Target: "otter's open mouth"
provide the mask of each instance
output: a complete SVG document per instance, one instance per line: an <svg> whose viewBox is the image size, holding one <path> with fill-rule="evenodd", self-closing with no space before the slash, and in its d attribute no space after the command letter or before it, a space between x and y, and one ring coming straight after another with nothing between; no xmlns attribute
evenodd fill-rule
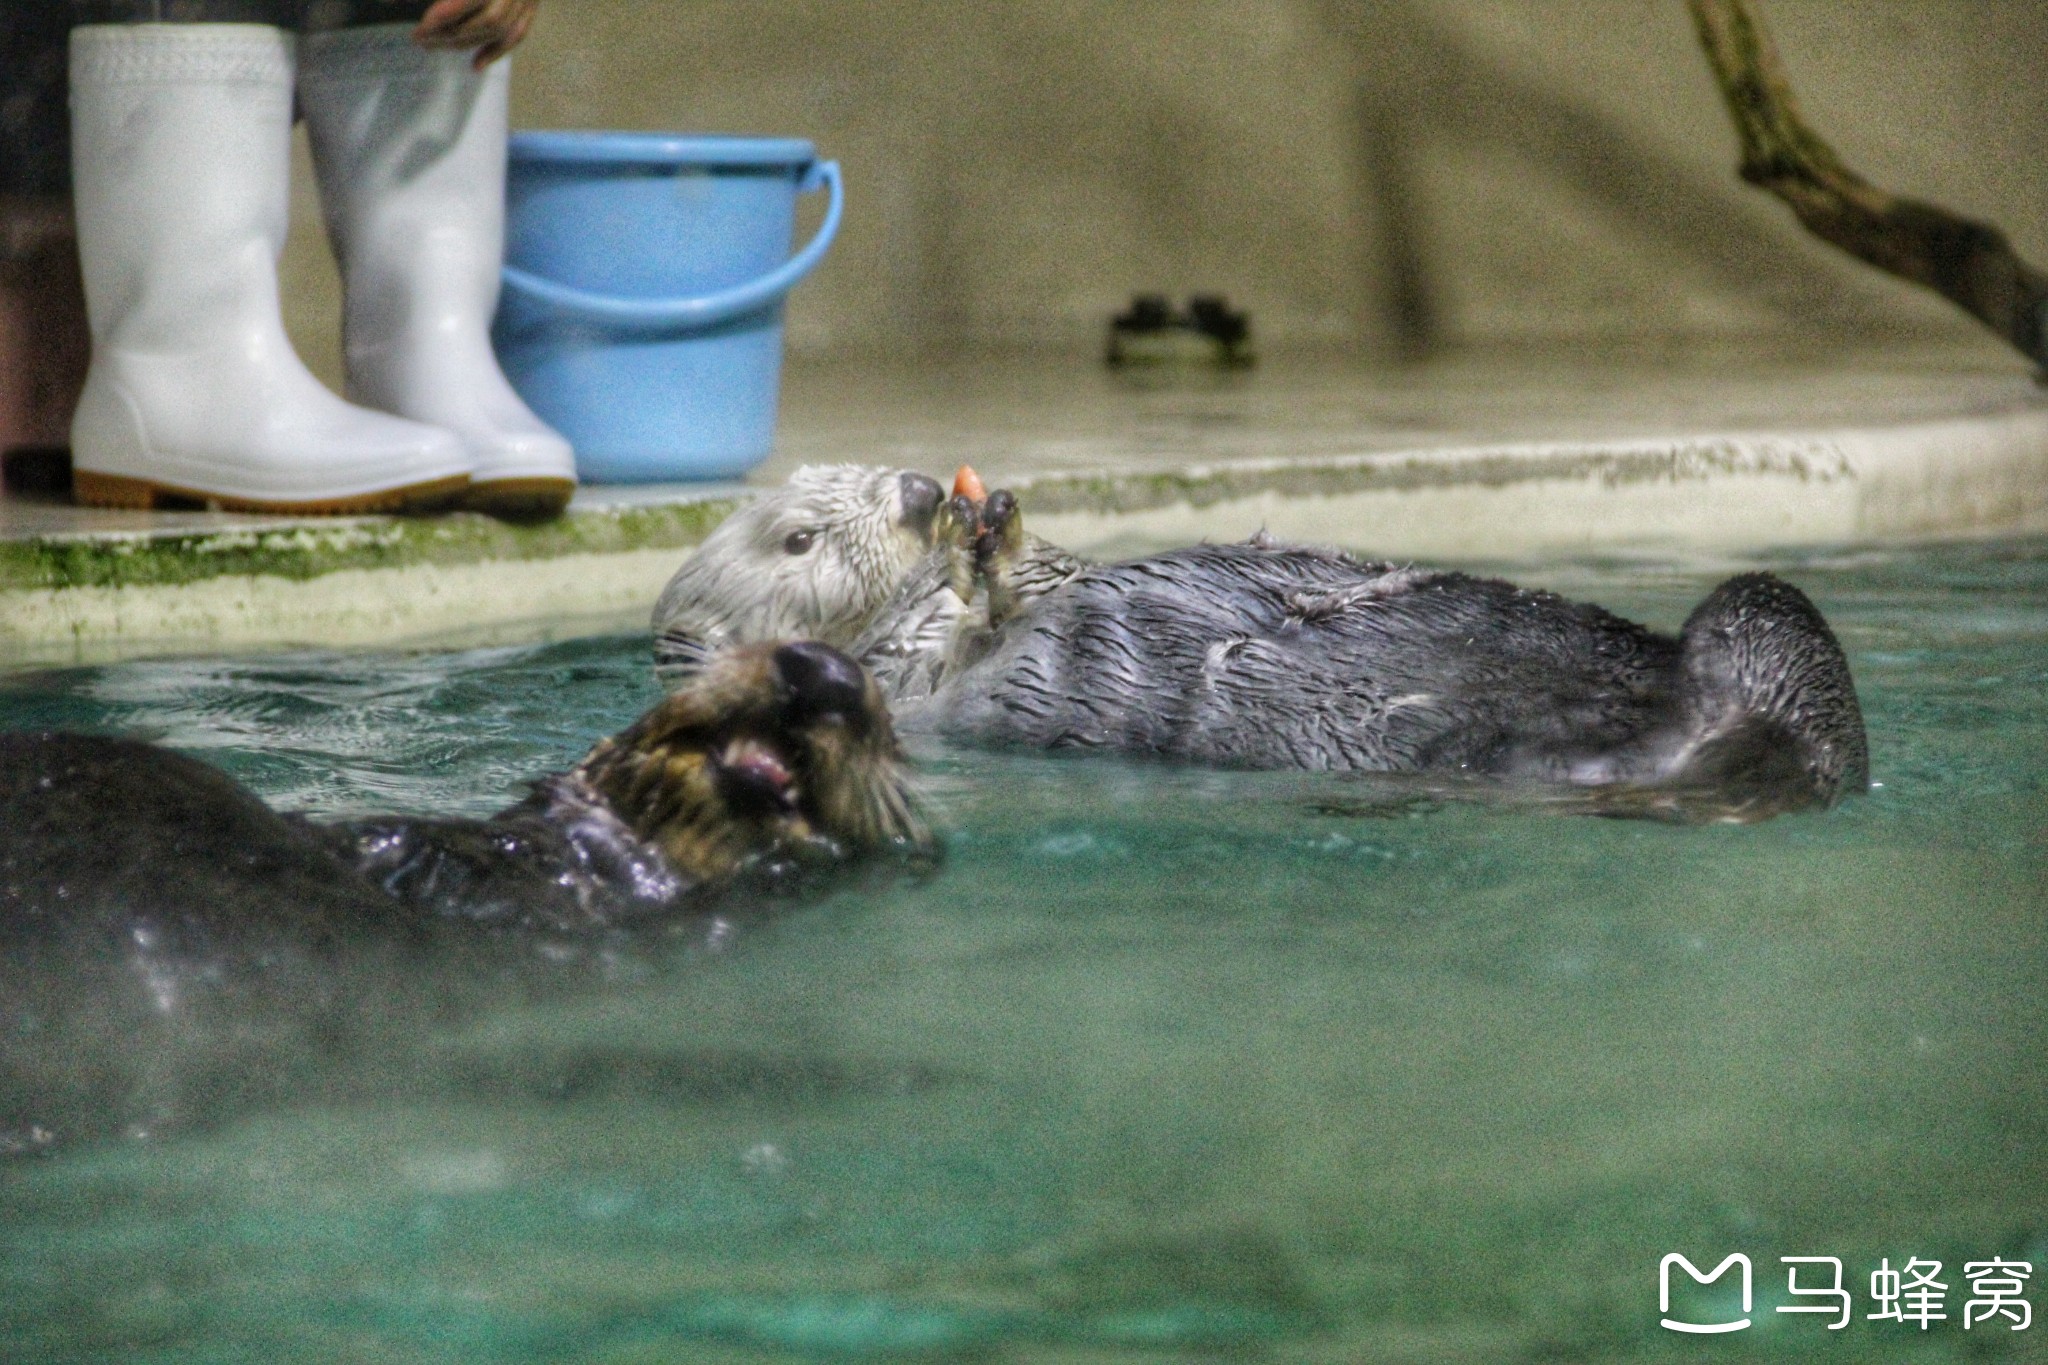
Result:
<svg viewBox="0 0 2048 1365"><path fill-rule="evenodd" d="M751 814L789 816L798 814L801 792L790 757L760 736L747 735L734 738L708 754L727 804L737 811Z"/></svg>

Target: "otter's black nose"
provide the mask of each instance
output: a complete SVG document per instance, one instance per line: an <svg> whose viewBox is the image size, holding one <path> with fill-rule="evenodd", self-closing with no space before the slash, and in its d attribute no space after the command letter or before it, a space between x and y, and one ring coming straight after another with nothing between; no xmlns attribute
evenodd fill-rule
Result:
<svg viewBox="0 0 2048 1365"><path fill-rule="evenodd" d="M936 481L922 474L907 472L899 476L903 526L921 532L928 531L935 515L945 498L945 492Z"/></svg>
<svg viewBox="0 0 2048 1365"><path fill-rule="evenodd" d="M840 651L818 642L804 641L783 645L773 653L773 661L786 693L786 711L792 723L801 724L835 716L851 724L865 720L865 675L858 664Z"/></svg>

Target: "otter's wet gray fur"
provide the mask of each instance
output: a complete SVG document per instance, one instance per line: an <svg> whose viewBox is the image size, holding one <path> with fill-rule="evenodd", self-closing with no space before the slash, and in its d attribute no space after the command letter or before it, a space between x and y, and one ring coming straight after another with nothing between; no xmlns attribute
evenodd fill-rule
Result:
<svg viewBox="0 0 2048 1365"><path fill-rule="evenodd" d="M1868 784L1864 728L1847 664L1824 620L1799 590L1767 573L1724 582L1693 613L1677 638L1659 634L1595 607L1492 579L1353 558L1340 552L1271 542L1196 547L1098 566L1026 535L1013 496L998 490L979 507L954 503L930 552L870 619L852 649L884 684L902 726L983 744L1118 750L1226 766L1446 774L1641 793L1640 810L1747 818L1834 800ZM1619 796L1603 808L1631 813Z"/></svg>
<svg viewBox="0 0 2048 1365"><path fill-rule="evenodd" d="M983 743L1130 750L1226 766L1462 774L1562 784L1679 784L1763 796L1759 784L1803 805L1863 788L1867 779L1863 729L1847 669L1823 621L1798 590L1764 573L1722 584L1672 640L1593 607L1495 580L1409 570L1298 547L1206 546L1085 570L994 630L980 657L944 677L929 697L903 709L904 723Z"/></svg>

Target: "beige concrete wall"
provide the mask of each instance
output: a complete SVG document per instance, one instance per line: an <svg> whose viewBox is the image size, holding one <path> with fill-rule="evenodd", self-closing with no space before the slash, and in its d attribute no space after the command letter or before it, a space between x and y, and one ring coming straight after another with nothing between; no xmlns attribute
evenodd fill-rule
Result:
<svg viewBox="0 0 2048 1365"><path fill-rule="evenodd" d="M1810 242L1776 203L1734 181L1735 145L1679 0L1018 0L967 6L944 0L672 0L548 0L515 69L514 124L806 135L847 168L849 217L830 261L793 296L790 339L798 349L851 352L969 344L1095 347L1105 318L1135 289L1223 291L1249 307L1264 341L1402 347L1629 337L1657 342L1802 329L1849 335L1969 328L1949 307ZM1763 0L1811 119L1870 180L1999 222L2035 262L2048 262L2048 105L2039 66L2048 49L2048 7L2037 0ZM294 332L322 373L334 374L334 286L302 182L299 221L286 261Z"/></svg>

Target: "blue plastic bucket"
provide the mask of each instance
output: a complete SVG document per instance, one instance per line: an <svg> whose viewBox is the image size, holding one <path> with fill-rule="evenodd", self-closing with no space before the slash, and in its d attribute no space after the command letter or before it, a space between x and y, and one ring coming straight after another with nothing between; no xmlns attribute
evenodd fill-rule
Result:
<svg viewBox="0 0 2048 1365"><path fill-rule="evenodd" d="M492 335L504 370L528 405L575 446L579 476L590 482L644 482L735 477L764 460L772 448L782 353L782 305L787 292L821 261L837 230L844 205L840 171L803 140L607 132L523 132L511 137L504 288ZM816 236L792 257L796 196L829 188L828 208Z"/></svg>

